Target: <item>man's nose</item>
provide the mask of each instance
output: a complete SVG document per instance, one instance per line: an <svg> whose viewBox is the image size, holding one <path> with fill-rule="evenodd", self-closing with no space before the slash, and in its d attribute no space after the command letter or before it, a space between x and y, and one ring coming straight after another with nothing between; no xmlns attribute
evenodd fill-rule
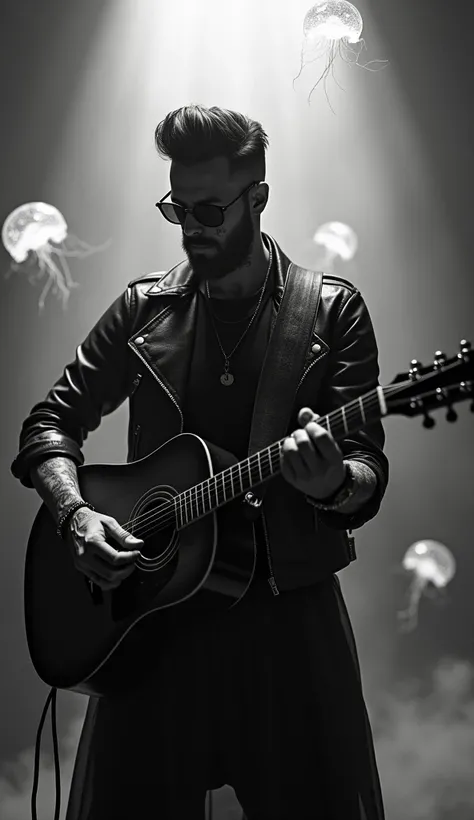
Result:
<svg viewBox="0 0 474 820"><path fill-rule="evenodd" d="M203 225L190 213L186 213L185 219L182 228L185 235L195 235L197 231L202 234Z"/></svg>

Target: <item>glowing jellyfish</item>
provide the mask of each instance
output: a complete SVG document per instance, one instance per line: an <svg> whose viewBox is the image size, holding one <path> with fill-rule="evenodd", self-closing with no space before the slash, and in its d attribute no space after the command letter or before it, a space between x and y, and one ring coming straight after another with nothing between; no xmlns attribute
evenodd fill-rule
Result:
<svg viewBox="0 0 474 820"><path fill-rule="evenodd" d="M413 579L409 589L409 603L406 609L398 613L401 624L404 631L409 631L416 627L418 618L418 607L421 596L428 584L439 590L447 585L454 576L456 569L456 563L454 557L448 548L439 542L432 540L424 540L415 543L407 550L402 562L404 569L413 574Z"/></svg>
<svg viewBox="0 0 474 820"><path fill-rule="evenodd" d="M353 229L344 223L333 221L319 226L313 238L313 242L318 245L323 247L325 251L324 257L319 264L325 270L330 272L333 268L334 260L338 257L345 261L352 259L357 251L358 245L357 235Z"/></svg>
<svg viewBox="0 0 474 820"><path fill-rule="evenodd" d="M321 75L309 94L308 105L313 92L319 83L323 80L327 100L326 80L330 72L334 78L334 62L339 55L345 62L359 64L358 60L365 43L361 37L363 26L362 16L357 8L351 3L346 0L325 0L317 3L306 13L303 24L304 39L301 54L301 64L299 74L293 79L293 84L300 76L305 66L319 59L326 57L326 65ZM372 60L362 66L371 70L377 70L368 66L374 63L384 63L379 68L385 67L387 61Z"/></svg>
<svg viewBox="0 0 474 820"><path fill-rule="evenodd" d="M14 261L7 272L7 277L13 272L24 270L28 275L28 280L33 284L46 276L46 282L39 298L39 310L43 310L46 296L50 290L61 299L65 309L72 288L77 287L79 283L73 282L66 256L83 258L106 247L109 243L97 248L92 247L68 233L68 226L63 216L58 209L51 205L41 202L31 202L18 206L5 220L2 229L2 243ZM65 247L64 242L69 239L70 248Z"/></svg>

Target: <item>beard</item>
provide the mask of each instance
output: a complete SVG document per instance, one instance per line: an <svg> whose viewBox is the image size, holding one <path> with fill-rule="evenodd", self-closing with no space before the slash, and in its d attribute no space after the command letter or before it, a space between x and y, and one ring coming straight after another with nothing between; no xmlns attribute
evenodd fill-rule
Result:
<svg viewBox="0 0 474 820"><path fill-rule="evenodd" d="M194 239L183 234L181 244L195 275L200 282L207 281L215 281L221 279L243 266L251 254L255 236L255 229L251 217L249 204L245 202L245 210L241 221L225 238L222 244L209 240Z"/></svg>

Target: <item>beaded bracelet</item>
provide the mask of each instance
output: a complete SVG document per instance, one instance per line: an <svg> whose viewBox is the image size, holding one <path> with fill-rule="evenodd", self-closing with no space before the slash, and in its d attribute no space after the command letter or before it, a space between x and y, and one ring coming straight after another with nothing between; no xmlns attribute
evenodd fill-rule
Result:
<svg viewBox="0 0 474 820"><path fill-rule="evenodd" d="M56 533L59 538L65 540L64 528L76 511L82 507L86 507L95 512L95 508L89 503L83 500L79 500L70 505L66 511L58 520Z"/></svg>
<svg viewBox="0 0 474 820"><path fill-rule="evenodd" d="M355 493L357 489L357 484L353 470L348 462L344 462L346 469L346 476L342 486L330 501L331 497L325 501L319 501L308 496L305 496L309 502L318 509L325 511L335 511L344 505Z"/></svg>

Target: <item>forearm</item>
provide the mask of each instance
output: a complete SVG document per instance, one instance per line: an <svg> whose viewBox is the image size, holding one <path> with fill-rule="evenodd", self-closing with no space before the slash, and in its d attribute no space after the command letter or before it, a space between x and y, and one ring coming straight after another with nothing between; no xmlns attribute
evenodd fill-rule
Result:
<svg viewBox="0 0 474 820"><path fill-rule="evenodd" d="M81 498L76 464L73 460L66 457L54 457L43 461L31 469L30 477L34 487L50 511L56 522L69 506Z"/></svg>

